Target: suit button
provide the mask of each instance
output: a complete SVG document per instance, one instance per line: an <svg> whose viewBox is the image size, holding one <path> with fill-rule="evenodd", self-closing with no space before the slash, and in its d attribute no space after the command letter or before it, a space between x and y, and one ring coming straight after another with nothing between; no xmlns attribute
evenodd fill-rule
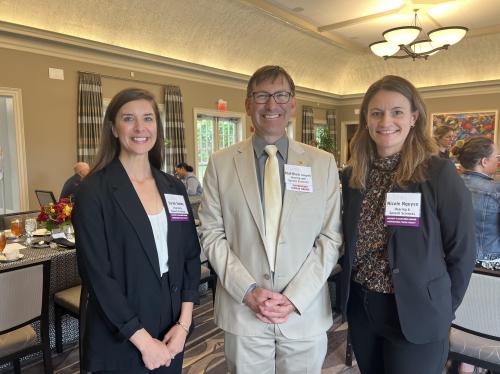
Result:
<svg viewBox="0 0 500 374"><path fill-rule="evenodd" d="M393 274L399 274L399 268L396 268L392 270Z"/></svg>
<svg viewBox="0 0 500 374"><path fill-rule="evenodd" d="M271 279L270 278L270 275L268 274L264 274L264 278L267 280Z"/></svg>
<svg viewBox="0 0 500 374"><path fill-rule="evenodd" d="M176 285L172 285L171 287L171 291L173 292L177 292L178 291L178 287Z"/></svg>

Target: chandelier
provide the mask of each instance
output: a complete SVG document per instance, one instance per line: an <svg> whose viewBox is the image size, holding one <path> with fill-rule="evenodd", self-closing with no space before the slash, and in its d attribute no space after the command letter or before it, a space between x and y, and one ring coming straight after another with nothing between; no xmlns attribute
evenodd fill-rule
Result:
<svg viewBox="0 0 500 374"><path fill-rule="evenodd" d="M417 39L423 31L417 15L419 9L414 9L415 14L413 25L393 28L387 30L382 34L385 40L372 43L369 47L373 53L385 59L394 58L400 59L407 58L415 59L420 58L426 59L430 56L442 50L447 50L449 46L457 43L464 37L468 30L468 28L461 26L443 27L432 30L427 35L424 31L424 37L418 40Z"/></svg>

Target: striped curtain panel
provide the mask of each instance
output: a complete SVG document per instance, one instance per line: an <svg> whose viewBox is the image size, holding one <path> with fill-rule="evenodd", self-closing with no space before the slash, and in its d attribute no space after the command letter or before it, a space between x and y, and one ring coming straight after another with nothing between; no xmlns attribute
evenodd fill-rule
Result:
<svg viewBox="0 0 500 374"><path fill-rule="evenodd" d="M339 150L337 146L337 142L336 121L336 114L334 110L327 110L326 113L326 119L327 127L328 127L333 141L333 145L335 150L334 155L336 160L339 160Z"/></svg>
<svg viewBox="0 0 500 374"><path fill-rule="evenodd" d="M100 136L103 117L102 110L103 106L101 76L89 73L79 73L78 98L77 136L77 161L86 162L91 165L97 152L100 140Z"/></svg>
<svg viewBox="0 0 500 374"><path fill-rule="evenodd" d="M165 160L164 171L173 174L175 166L179 163L184 161L186 157L185 137L185 133L183 117L182 95L179 87L175 86L165 86L165 93Z"/></svg>
<svg viewBox="0 0 500 374"><path fill-rule="evenodd" d="M308 106L303 106L302 125L302 142L306 144L313 145L315 140L314 131L314 119L313 108Z"/></svg>

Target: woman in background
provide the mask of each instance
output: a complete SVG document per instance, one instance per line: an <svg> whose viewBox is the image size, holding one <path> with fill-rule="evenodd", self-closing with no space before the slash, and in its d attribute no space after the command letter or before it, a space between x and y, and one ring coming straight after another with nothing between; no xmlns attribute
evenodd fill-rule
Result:
<svg viewBox="0 0 500 374"><path fill-rule="evenodd" d="M435 128L433 136L439 148L439 156L442 158L449 159L449 151L455 136L454 129L446 125L442 125Z"/></svg>
<svg viewBox="0 0 500 374"><path fill-rule="evenodd" d="M147 373L152 370L156 373L181 373L185 340L192 325L193 303L197 302L200 272L199 245L191 211L183 185L175 178L160 171L163 158L163 135L158 108L152 94L140 89L127 89L118 93L111 101L106 112L96 163L77 191L75 204L74 217L78 262L83 283L89 294L83 338L83 365L86 370L99 373Z"/></svg>
<svg viewBox="0 0 500 374"><path fill-rule="evenodd" d="M455 151L464 170L462 176L466 186L472 192L472 198L475 214L475 219L477 254L477 260L493 260L500 257L500 184L493 179L497 171L498 157L498 148L491 140L485 137L478 136L467 139L462 147Z"/></svg>
<svg viewBox="0 0 500 374"><path fill-rule="evenodd" d="M463 169L462 178L472 195L472 199L474 210L476 237L477 260L492 260L500 258L500 240L499 236L500 228L500 184L493 179L497 168L498 148L489 138L479 136L477 137L471 137L466 140L461 148L455 148L453 153L457 156L460 163ZM465 363L461 363L459 369L460 374L474 373L475 366Z"/></svg>
<svg viewBox="0 0 500 374"><path fill-rule="evenodd" d="M343 308L347 315L354 353L362 374L441 374L447 358L449 345L448 336L454 313L465 293L475 262L475 249L471 197L451 163L434 156L437 152L435 143L428 133L426 108L418 92L410 82L398 76L387 76L372 84L365 95L361 106L360 123L351 142L351 159L343 177L343 222L345 246L343 261Z"/></svg>
<svg viewBox="0 0 500 374"><path fill-rule="evenodd" d="M184 162L180 162L182 163L177 164L175 168L175 173L179 179L183 182L189 196L201 196L203 191L201 184L193 172L193 167Z"/></svg>

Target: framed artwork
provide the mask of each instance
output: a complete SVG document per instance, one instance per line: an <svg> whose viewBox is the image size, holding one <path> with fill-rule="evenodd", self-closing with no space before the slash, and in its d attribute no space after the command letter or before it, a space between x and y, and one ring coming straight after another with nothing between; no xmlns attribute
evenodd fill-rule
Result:
<svg viewBox="0 0 500 374"><path fill-rule="evenodd" d="M494 110L483 110L485 111L465 112L441 113L433 113L431 116L431 130L433 133L435 128L442 125L446 125L454 129L456 137L452 144L451 150L455 147L461 147L466 139L471 136L486 136L495 142L496 138L498 123L498 111ZM456 163L458 161L452 156L449 157Z"/></svg>

